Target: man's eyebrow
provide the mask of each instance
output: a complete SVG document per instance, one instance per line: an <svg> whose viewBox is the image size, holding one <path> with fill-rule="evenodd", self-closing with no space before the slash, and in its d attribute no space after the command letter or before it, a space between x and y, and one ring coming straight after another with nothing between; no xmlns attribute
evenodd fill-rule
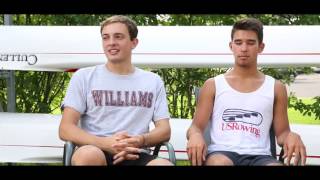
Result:
<svg viewBox="0 0 320 180"><path fill-rule="evenodd" d="M122 33L115 33L112 35L125 35ZM107 35L111 35L108 33L103 33L102 36Z"/></svg>
<svg viewBox="0 0 320 180"><path fill-rule="evenodd" d="M122 33L114 33L114 35L125 35Z"/></svg>
<svg viewBox="0 0 320 180"><path fill-rule="evenodd" d="M235 39L232 41L237 42L245 41L248 42L255 42L258 40L254 39L245 39L247 40L239 39Z"/></svg>

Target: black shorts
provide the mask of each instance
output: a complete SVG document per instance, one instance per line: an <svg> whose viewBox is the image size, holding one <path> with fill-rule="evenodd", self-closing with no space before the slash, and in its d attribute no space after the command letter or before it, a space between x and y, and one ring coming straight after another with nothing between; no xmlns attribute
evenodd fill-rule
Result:
<svg viewBox="0 0 320 180"><path fill-rule="evenodd" d="M215 154L222 154L229 158L233 163L234 165L239 166L263 166L273 163L283 164L270 155L251 155L245 154L241 155L235 152L225 151L215 151L210 153L206 156L208 157Z"/></svg>
<svg viewBox="0 0 320 180"><path fill-rule="evenodd" d="M136 160L126 160L114 165L131 166L144 166L148 164L151 161L157 158L157 156L145 153L144 154L143 152L139 154L139 158ZM106 157L107 165L110 166L110 165L113 166L113 155L112 155L109 153L104 151L105 157Z"/></svg>

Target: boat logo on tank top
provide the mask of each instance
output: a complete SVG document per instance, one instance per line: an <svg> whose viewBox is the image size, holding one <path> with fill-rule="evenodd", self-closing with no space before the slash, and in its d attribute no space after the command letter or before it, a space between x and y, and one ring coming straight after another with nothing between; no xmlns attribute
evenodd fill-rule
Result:
<svg viewBox="0 0 320 180"><path fill-rule="evenodd" d="M222 119L226 122L240 122L248 124L250 124L258 126L262 123L263 117L261 114L261 113L253 111L240 109L226 109L223 113Z"/></svg>

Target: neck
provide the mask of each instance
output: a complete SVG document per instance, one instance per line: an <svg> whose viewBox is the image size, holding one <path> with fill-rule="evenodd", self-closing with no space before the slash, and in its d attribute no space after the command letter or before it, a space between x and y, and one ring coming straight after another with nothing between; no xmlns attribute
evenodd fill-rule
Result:
<svg viewBox="0 0 320 180"><path fill-rule="evenodd" d="M231 69L230 74L232 74L242 78L254 77L258 77L260 76L260 72L258 71L257 67L250 67L252 68L244 67L234 66L232 70Z"/></svg>
<svg viewBox="0 0 320 180"><path fill-rule="evenodd" d="M122 63L113 63L108 61L106 65L106 68L110 71L116 74L122 75L126 75L131 74L133 73L135 68L134 67L131 63L126 64Z"/></svg>

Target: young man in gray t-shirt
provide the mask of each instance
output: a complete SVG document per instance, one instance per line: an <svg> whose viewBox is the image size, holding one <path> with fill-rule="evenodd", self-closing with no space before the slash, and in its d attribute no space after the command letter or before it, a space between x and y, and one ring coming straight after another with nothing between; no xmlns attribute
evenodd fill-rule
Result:
<svg viewBox="0 0 320 180"><path fill-rule="evenodd" d="M63 104L64 110L59 130L60 138L66 141L71 141L77 144L77 148L72 157L71 165L111 165L115 164L126 165L172 165L168 160L158 158L143 152L149 147L170 139L170 134L169 115L165 90L163 82L159 76L151 72L145 71L133 66L131 62L132 49L136 47L138 43L137 35L138 31L136 24L130 19L124 16L113 16L101 23L101 33L104 52L108 60L106 64L81 69L74 73L69 85L67 91ZM149 132L149 125L153 121L156 127Z"/></svg>

